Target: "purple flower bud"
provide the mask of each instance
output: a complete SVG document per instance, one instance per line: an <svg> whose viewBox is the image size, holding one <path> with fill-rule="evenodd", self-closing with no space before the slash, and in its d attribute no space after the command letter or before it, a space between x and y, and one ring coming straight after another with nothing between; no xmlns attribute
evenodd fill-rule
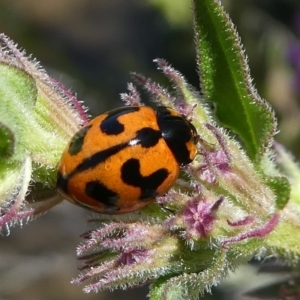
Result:
<svg viewBox="0 0 300 300"><path fill-rule="evenodd" d="M193 237L197 236L200 238L206 238L209 234L213 228L214 223L216 219L215 214L216 211L225 198L221 197L216 201L214 202L198 197L188 203L186 208L183 214L183 221L187 228L187 235Z"/></svg>

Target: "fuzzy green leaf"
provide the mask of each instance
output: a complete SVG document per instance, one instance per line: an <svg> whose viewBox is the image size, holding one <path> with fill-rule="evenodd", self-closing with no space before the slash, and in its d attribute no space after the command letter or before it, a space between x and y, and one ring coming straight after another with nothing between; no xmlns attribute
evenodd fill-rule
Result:
<svg viewBox="0 0 300 300"><path fill-rule="evenodd" d="M289 182L287 178L283 176L277 177L268 177L266 182L269 187L273 190L276 196L276 208L280 210L281 210L285 207L288 202L290 198L291 191L291 187Z"/></svg>
<svg viewBox="0 0 300 300"><path fill-rule="evenodd" d="M27 138L24 133L24 125L31 121L32 117L32 114L36 99L36 87L32 77L27 74L26 73L6 64L0 64L0 97L1 101L0 114L0 118L1 122L0 127L0 162L2 157L4 160L9 156L15 155L17 159L23 160L26 152L25 145L28 143Z"/></svg>
<svg viewBox="0 0 300 300"><path fill-rule="evenodd" d="M6 126L0 122L0 157L4 157L5 158L9 157L13 154L14 146L14 136L12 131Z"/></svg>
<svg viewBox="0 0 300 300"><path fill-rule="evenodd" d="M148 297L152 300L158 300L162 299L171 300L182 300L186 299L193 300L199 300L200 288L196 282L189 284L189 279L187 274L187 281L182 280L181 284L174 285L176 284L169 284L169 278L167 277L160 278L151 285L151 289Z"/></svg>
<svg viewBox="0 0 300 300"><path fill-rule="evenodd" d="M253 161L259 162L266 149L270 144L276 129L276 124L273 113L269 106L264 100L260 98L252 84L247 63L239 37L230 18L223 9L219 0L193 0L195 20L196 42L196 47L198 54L198 64L203 92L207 100L212 101L216 103L216 113L219 120L237 134L243 142L247 153Z"/></svg>

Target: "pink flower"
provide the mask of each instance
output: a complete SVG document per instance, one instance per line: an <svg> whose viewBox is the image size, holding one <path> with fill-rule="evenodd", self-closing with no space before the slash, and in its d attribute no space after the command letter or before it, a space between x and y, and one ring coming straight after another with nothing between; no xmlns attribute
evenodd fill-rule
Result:
<svg viewBox="0 0 300 300"><path fill-rule="evenodd" d="M217 201L213 202L206 199L196 198L192 201L189 202L183 214L183 220L187 227L188 232L192 236L196 236L204 238L207 237L213 228L214 223L216 219L215 216L215 212L223 201L225 199L221 196Z"/></svg>

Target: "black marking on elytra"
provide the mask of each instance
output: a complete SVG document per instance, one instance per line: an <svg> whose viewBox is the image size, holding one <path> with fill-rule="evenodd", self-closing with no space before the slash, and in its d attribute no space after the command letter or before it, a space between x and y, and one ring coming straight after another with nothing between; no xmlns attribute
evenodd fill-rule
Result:
<svg viewBox="0 0 300 300"><path fill-rule="evenodd" d="M57 180L56 185L57 189L58 189L62 191L66 194L68 194L68 177L64 177L61 173L62 172L58 172L57 175Z"/></svg>
<svg viewBox="0 0 300 300"><path fill-rule="evenodd" d="M108 135L117 135L123 132L124 132L124 125L120 123L118 119L121 115L128 114L132 112L135 112L139 110L139 107L133 107L129 106L127 107L123 107L110 111L105 119L101 122L100 126L100 130L104 133Z"/></svg>
<svg viewBox="0 0 300 300"><path fill-rule="evenodd" d="M161 106L157 108L157 121L163 137L174 156L176 160L179 164L183 165L187 164L191 162L190 155L189 151L186 144L194 138L197 134L195 127L188 121L186 120L184 116L173 116L170 112L166 107Z"/></svg>
<svg viewBox="0 0 300 300"><path fill-rule="evenodd" d="M69 178L73 176L78 173L85 171L89 169L95 168L98 164L102 163L107 159L112 156L116 154L127 147L128 147L128 143L126 142L127 143L122 143L111 147L107 149L100 151L86 158L79 164L77 166L68 176Z"/></svg>
<svg viewBox="0 0 300 300"><path fill-rule="evenodd" d="M123 182L129 185L140 188L141 190L140 200L148 200L154 198L157 194L156 190L165 180L169 174L168 170L164 168L159 169L151 174L147 176L143 176L140 172L140 163L138 159L133 159L133 158L126 161L123 165L121 169L121 174Z"/></svg>
<svg viewBox="0 0 300 300"><path fill-rule="evenodd" d="M68 152L71 156L74 155L78 154L81 150L84 143L84 139L88 131L91 127L91 124L90 126L86 126L80 129L73 137L69 146L68 151Z"/></svg>
<svg viewBox="0 0 300 300"><path fill-rule="evenodd" d="M78 173L94 168L98 165L102 163L109 158L127 147L131 147L136 145L140 145L143 147L150 147L156 145L158 141L161 137L160 132L151 128L144 128L139 130L134 138L127 142L118 144L107 149L98 152L86 158L68 175L68 179Z"/></svg>
<svg viewBox="0 0 300 300"><path fill-rule="evenodd" d="M143 189L142 191L141 189L141 194L139 198L142 201L147 201L153 199L154 199L158 196L158 192L157 194L156 190L152 189Z"/></svg>
<svg viewBox="0 0 300 300"><path fill-rule="evenodd" d="M136 136L135 138L131 140L131 144L139 144L143 147L145 148L149 148L155 146L158 142L160 138L162 138L161 132L152 128L148 127L144 127L136 132Z"/></svg>
<svg viewBox="0 0 300 300"><path fill-rule="evenodd" d="M115 192L109 189L99 181L95 180L96 181L91 181L86 184L86 186L85 191L86 195L100 203L104 204L108 209L115 208L117 209L117 203L119 199L119 195Z"/></svg>

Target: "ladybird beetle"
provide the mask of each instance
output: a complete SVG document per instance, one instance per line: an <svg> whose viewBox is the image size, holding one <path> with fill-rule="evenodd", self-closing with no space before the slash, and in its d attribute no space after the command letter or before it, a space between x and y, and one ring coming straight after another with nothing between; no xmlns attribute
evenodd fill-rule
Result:
<svg viewBox="0 0 300 300"><path fill-rule="evenodd" d="M156 110L146 106L127 106L110 111L95 118L77 132L70 141L63 153L61 160L58 166L57 181L58 192L65 198L71 202L96 212L108 214L115 214L124 213L136 210L154 201L156 196L162 195L170 189L179 174L179 166L189 164L194 158L197 151L196 145L198 137L195 127L183 116L174 110L160 105Z"/></svg>

